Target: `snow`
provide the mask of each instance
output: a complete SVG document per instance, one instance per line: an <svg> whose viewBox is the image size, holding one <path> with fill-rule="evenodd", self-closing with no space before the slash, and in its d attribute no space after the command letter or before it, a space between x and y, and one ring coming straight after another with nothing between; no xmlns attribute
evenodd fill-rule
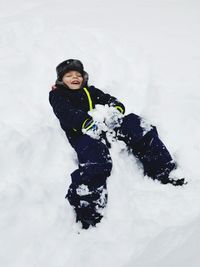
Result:
<svg viewBox="0 0 200 267"><path fill-rule="evenodd" d="M199 91L200 77L200 36L200 2L195 0L131 0L117 1L111 0L59 1L47 0L24 0L8 1L1 0L0 7L0 83L1 87L0 110L0 178L0 248L0 265L4 267L23 267L27 266L70 267L108 266L123 267L171 267L175 266L188 267L197 267L200 263L199 251L200 247L200 172L199 168L200 144L200 95ZM77 58L83 61L90 78L90 83L119 98L126 106L126 114L133 112L143 116L145 120L156 125L162 139L179 163L179 168L176 175L187 177L188 185L182 188L159 184L142 175L142 171L135 158L127 153L123 143L114 143L111 152L114 165L112 174L108 181L109 200L103 220L96 228L81 230L80 225L74 223L74 214L65 197L70 180L70 174L76 167L76 155L68 143L48 102L48 93L56 78L55 69L56 65L67 58Z"/></svg>

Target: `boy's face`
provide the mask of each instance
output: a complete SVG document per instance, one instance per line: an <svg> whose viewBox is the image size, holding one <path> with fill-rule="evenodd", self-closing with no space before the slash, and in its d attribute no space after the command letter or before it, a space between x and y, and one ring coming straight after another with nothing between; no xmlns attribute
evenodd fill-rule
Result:
<svg viewBox="0 0 200 267"><path fill-rule="evenodd" d="M63 83L68 86L71 90L76 90L80 89L81 85L82 85L83 79L82 74L77 71L72 71L74 70L70 71L66 73L65 74L62 79Z"/></svg>

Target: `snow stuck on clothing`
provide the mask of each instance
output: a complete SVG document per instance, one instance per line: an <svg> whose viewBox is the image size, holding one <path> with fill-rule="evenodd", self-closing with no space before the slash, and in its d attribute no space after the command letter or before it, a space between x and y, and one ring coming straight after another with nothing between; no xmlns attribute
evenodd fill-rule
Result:
<svg viewBox="0 0 200 267"><path fill-rule="evenodd" d="M26 0L7 1L0 2L0 52L1 58L0 79L1 87L0 110L1 141L0 148L0 248L0 265L4 267L44 267L87 267L91 266L100 267L170 267L197 267L200 263L199 251L200 247L200 171L199 167L200 149L200 95L199 91L200 77L200 36L200 3L196 1L164 0L131 0L119 1L91 0L79 1ZM77 163L76 155L68 143L48 102L48 93L56 78L55 68L58 63L68 58L77 58L83 61L90 78L90 83L115 96L126 105L126 114L133 112L144 117L145 121L157 126L161 138L180 165L176 175L187 177L188 186L179 188L168 185L162 185L143 176L141 167L134 157L127 153L124 143L114 143L111 152L114 168L108 180L108 203L103 220L96 228L81 230L80 225L75 224L73 212L65 197L70 181L70 174L76 169Z"/></svg>

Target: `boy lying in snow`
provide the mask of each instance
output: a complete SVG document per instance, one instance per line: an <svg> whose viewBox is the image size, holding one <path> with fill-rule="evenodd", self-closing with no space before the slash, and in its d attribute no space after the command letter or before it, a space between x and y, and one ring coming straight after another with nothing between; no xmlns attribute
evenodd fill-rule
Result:
<svg viewBox="0 0 200 267"><path fill-rule="evenodd" d="M175 186L179 186L184 184L184 178L176 180L170 177L171 171L175 169L176 165L166 147L159 138L158 133L155 126L150 125L144 127L142 118L132 113L125 116L125 108L123 104L114 97L101 91L93 86L88 86L88 74L84 70L83 64L79 60L73 59L69 59L59 64L56 69L57 73L57 78L56 83L49 95L49 100L55 114L59 120L62 128L65 132L70 143L77 153L79 164L78 169L71 174L72 182L66 196L76 212L76 220L81 222L83 228L87 229L90 225L94 226L101 220L102 216L101 211L106 206L107 198L106 180L110 175L112 167L112 161L109 152L110 143L108 141L106 136L108 131L114 133L115 139L123 141L132 152L141 162L144 170L144 175L147 175L153 179L157 179L163 184L169 183ZM104 127L99 127L98 122L93 119L89 113L97 104L109 106L112 115L104 120Z"/></svg>

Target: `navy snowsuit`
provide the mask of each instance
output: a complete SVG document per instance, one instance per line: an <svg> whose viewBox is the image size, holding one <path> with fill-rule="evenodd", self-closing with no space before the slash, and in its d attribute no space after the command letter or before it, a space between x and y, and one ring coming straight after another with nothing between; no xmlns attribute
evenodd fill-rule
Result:
<svg viewBox="0 0 200 267"><path fill-rule="evenodd" d="M67 196L70 203L75 209L77 216L77 221L81 221L85 229L90 225L94 225L101 220L102 216L99 210L105 206L107 201L107 197L106 180L110 175L112 168L112 161L109 152L108 146L101 140L92 139L89 135L82 133L82 125L86 119L91 118L87 112L97 104L107 105L118 108L124 114L125 108L123 104L114 97L101 91L93 86L82 88L78 90L71 90L62 85L57 85L50 93L49 100L55 114L59 120L62 128L65 132L70 143L75 150L77 154L79 164L78 169L74 171L71 175L72 182L69 188ZM143 166L145 174L154 179L166 179L171 171L176 167L170 154L165 146L159 138L156 127L152 125L151 129L144 134L144 129L141 124L142 118L132 113L125 116L124 117L120 127L115 128L116 138L125 142L127 146L132 152L141 162Z"/></svg>

